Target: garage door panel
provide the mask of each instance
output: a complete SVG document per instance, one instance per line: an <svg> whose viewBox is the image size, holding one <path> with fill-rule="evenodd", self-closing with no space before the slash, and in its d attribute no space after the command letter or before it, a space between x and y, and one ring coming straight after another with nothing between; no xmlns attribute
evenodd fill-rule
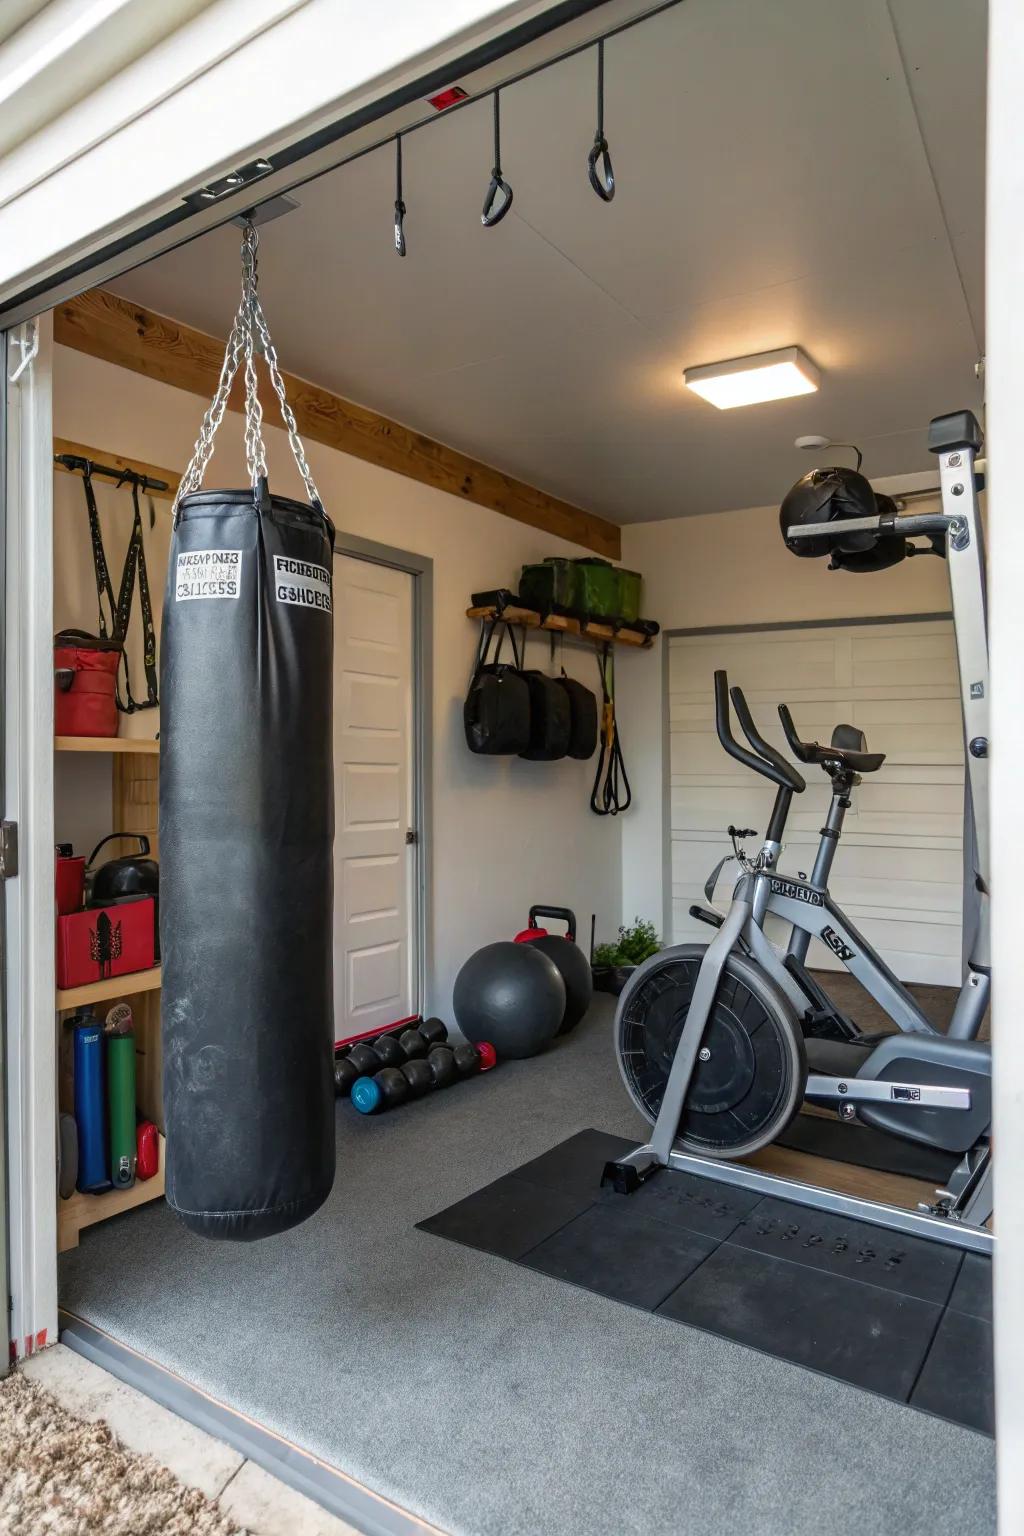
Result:
<svg viewBox="0 0 1024 1536"><path fill-rule="evenodd" d="M687 916L689 903L703 900L702 885L713 864L730 848L723 829L730 823L764 829L774 796L773 789L728 760L714 731L712 677L716 667L727 667L731 683L742 686L760 733L792 761L777 715L777 702L788 702L802 736L827 742L837 721L853 724L865 732L870 749L886 753L887 763L856 790L832 880L833 895L903 979L959 984L962 859L963 743L952 622L943 619L670 638L669 692L672 919L676 939L707 938L707 929ZM793 874L812 866L831 791L824 775L808 766L806 793L794 799L779 868ZM725 906L736 874L733 864L720 881L716 904ZM829 951L815 943L812 963L835 963Z"/></svg>
<svg viewBox="0 0 1024 1536"><path fill-rule="evenodd" d="M833 681L830 660L807 632L768 632L756 653L752 655L748 634L717 636L703 640L690 650L687 663L687 690L707 690L708 698L713 698L713 678L715 670L725 668L733 680L738 680L741 670L744 676L743 686L751 689L782 688L795 671L800 673L805 685L824 685Z"/></svg>

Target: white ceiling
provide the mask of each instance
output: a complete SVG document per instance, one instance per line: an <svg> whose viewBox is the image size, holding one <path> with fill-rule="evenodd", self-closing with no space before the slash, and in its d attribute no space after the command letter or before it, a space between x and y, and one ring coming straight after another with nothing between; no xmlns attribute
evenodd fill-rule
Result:
<svg viewBox="0 0 1024 1536"><path fill-rule="evenodd" d="M929 468L924 432L930 416L981 401L973 367L982 350L986 5L974 0L689 0L606 44L606 126L619 188L605 206L587 185L585 158L594 130L595 57L592 49L502 93L502 159L516 202L502 225L485 231L478 217L491 166L491 103L476 103L407 138L404 147L407 259L392 252L393 148L385 147L298 190L300 209L264 228L260 289L284 366L618 523L657 519L775 502L812 461L791 446L798 433L859 442L872 477ZM113 283L118 292L214 334L224 335L237 302L237 230L211 233ZM818 395L722 413L683 388L681 368L797 343L823 371Z"/></svg>

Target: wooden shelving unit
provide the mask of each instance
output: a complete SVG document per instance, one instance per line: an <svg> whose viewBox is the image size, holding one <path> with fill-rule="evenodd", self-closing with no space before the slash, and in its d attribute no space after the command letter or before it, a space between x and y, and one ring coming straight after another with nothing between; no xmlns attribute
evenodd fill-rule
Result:
<svg viewBox="0 0 1024 1536"><path fill-rule="evenodd" d="M147 1181L138 1181L129 1189L114 1189L98 1194L75 1192L66 1200L58 1200L58 1251L63 1252L78 1246L80 1232L84 1228L164 1196L165 1190L165 1143L162 1134L159 1138L159 1164L157 1173Z"/></svg>
<svg viewBox="0 0 1024 1536"><path fill-rule="evenodd" d="M58 1011L74 1010L82 1006L158 990L161 985L161 967L157 966L149 970L130 973L93 982L69 989L56 989L56 1006Z"/></svg>
<svg viewBox="0 0 1024 1536"><path fill-rule="evenodd" d="M54 743L55 751L98 753L159 754L160 741L141 738L111 737L55 736Z"/></svg>
<svg viewBox="0 0 1024 1536"><path fill-rule="evenodd" d="M161 969L159 964L151 969L91 982L78 987L55 990L55 1010L58 1035L59 1097L62 1110L70 1112L73 1105L73 1080L69 1031L63 1025L69 1014L82 1006L124 1000L132 1006L136 1043L137 1105L144 1116L163 1126L160 1038L160 1007ZM159 857L158 820L158 740L144 738L55 736L54 747L57 752L112 754L111 829L148 835L154 857ZM161 1134L158 1172L150 1180L138 1181L129 1189L113 1189L97 1195L75 1191L67 1200L57 1200L58 1247L61 1252L78 1245L80 1230L164 1196L164 1140Z"/></svg>
<svg viewBox="0 0 1024 1536"><path fill-rule="evenodd" d="M500 619L514 626L539 629L570 635L601 645L612 642L638 648L650 648L654 638L639 631L621 627L617 629L612 624L578 619L554 613L544 617L537 611L509 604L499 612L494 606L467 608L467 617L478 620Z"/></svg>

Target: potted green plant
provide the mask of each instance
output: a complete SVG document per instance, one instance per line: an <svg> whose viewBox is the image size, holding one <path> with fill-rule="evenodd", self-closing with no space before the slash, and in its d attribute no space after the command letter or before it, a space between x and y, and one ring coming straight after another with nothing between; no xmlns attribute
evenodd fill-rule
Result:
<svg viewBox="0 0 1024 1536"><path fill-rule="evenodd" d="M635 968L661 949L661 940L653 924L637 916L630 927L620 927L617 942L597 944L593 952L591 962L595 989L618 995L623 989Z"/></svg>

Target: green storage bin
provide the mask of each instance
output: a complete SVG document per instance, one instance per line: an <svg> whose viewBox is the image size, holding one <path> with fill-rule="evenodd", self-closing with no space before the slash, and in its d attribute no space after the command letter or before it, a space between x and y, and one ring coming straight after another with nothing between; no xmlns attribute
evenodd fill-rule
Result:
<svg viewBox="0 0 1024 1536"><path fill-rule="evenodd" d="M564 557L548 557L541 563L528 564L522 567L519 588L519 595L524 605L546 612L556 608L573 608L575 585L574 561Z"/></svg>
<svg viewBox="0 0 1024 1536"><path fill-rule="evenodd" d="M573 607L582 615L594 618L616 618L619 593L616 568L606 561L598 558L584 558L574 561L575 573Z"/></svg>
<svg viewBox="0 0 1024 1536"><path fill-rule="evenodd" d="M635 623L640 618L641 606L642 578L641 573L623 568L618 568L617 573L620 589L618 616L625 624Z"/></svg>

